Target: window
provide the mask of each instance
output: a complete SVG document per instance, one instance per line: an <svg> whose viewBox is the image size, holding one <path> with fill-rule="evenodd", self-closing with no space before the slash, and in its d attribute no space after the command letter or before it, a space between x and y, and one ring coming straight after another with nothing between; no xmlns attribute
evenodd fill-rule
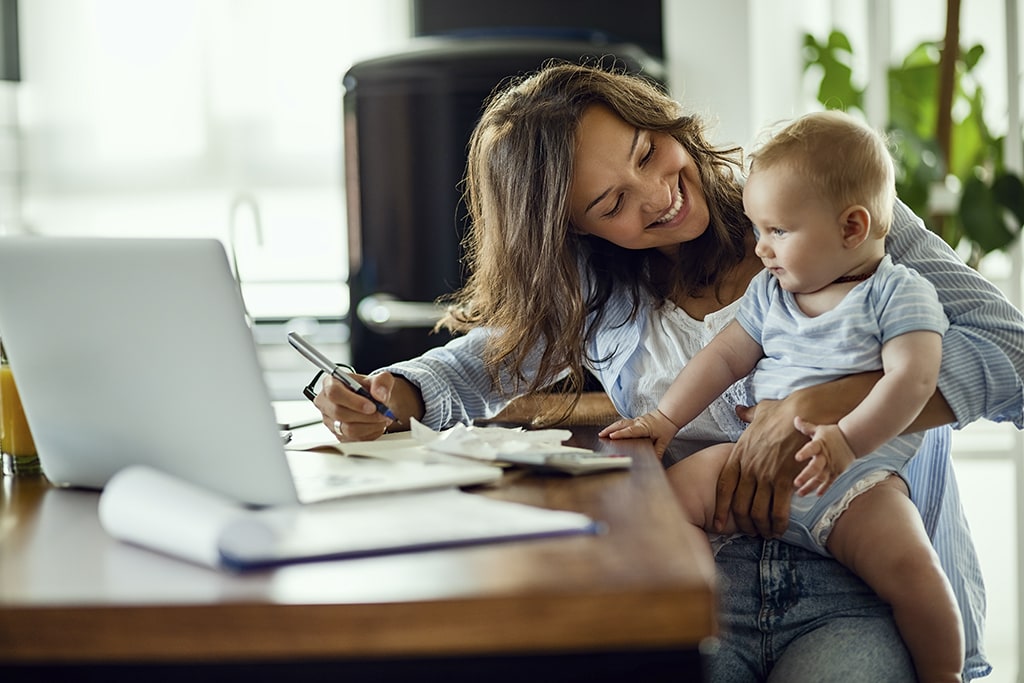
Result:
<svg viewBox="0 0 1024 683"><path fill-rule="evenodd" d="M18 85L21 213L16 229L54 235L211 236L234 245L249 312L258 319L308 316L338 318L347 313L345 216L341 161L343 157L341 128L342 76L354 61L398 46L410 35L407 1L309 0L35 0L19 5L23 82Z"/></svg>

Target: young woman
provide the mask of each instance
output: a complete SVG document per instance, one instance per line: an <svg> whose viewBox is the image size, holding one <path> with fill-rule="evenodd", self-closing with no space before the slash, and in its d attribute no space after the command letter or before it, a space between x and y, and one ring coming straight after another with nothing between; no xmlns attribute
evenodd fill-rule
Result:
<svg viewBox="0 0 1024 683"><path fill-rule="evenodd" d="M365 385L399 417L396 425L378 413L371 402L328 380L314 401L339 439L373 439L415 417L435 429L498 413L511 399L561 380L578 389L587 370L596 376L623 417L650 412L682 366L734 317L742 292L761 269L751 225L743 212L738 152L711 147L701 119L685 114L674 100L643 79L576 65L554 64L491 98L471 139L466 184L471 223L467 241L469 280L454 298L445 325L464 334L447 345L364 378ZM713 680L858 681L911 680L915 672L885 603L836 561L773 539L787 527L794 478L803 465L792 457L808 439L793 428L795 415L818 424L834 423L862 400L881 374L870 372L799 390L785 399L738 411L752 422L733 449L719 481L716 520L731 514L740 530L765 537L731 542L718 553L721 635L719 651L709 659ZM937 391L913 425L917 429L982 418L1024 423L1024 319L996 289L968 267L898 201L886 250L895 262L914 268L933 283L949 321ZM968 679L990 670L979 648L985 601L976 560L950 471L948 427L932 431L904 474L964 612ZM728 439L722 426L742 402L739 391L731 388L679 434L685 439L721 441Z"/></svg>

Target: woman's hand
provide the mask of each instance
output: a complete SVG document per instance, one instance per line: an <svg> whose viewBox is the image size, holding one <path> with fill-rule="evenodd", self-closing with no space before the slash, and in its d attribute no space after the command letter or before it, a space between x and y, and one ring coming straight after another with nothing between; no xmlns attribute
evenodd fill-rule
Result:
<svg viewBox="0 0 1024 683"><path fill-rule="evenodd" d="M794 487L794 480L803 467L794 457L795 453L808 442L808 438L794 428L794 420L797 415L787 401L764 400L753 407L737 406L737 414L750 424L733 447L719 476L713 525L716 530L723 530L731 512L737 526L742 533L772 538L780 536L788 526L791 499Z"/></svg>
<svg viewBox="0 0 1024 683"><path fill-rule="evenodd" d="M737 526L743 533L771 538L780 536L788 526L790 506L796 476L803 467L793 456L810 440L794 427L796 417L818 424L835 424L861 402L882 375L880 371L847 376L831 382L801 389L782 400L765 400L752 407L737 406L738 417L750 423L735 445L719 477L713 525L718 529L725 523L731 510ZM908 431L914 431L942 424L950 412L944 400L937 393Z"/></svg>
<svg viewBox="0 0 1024 683"><path fill-rule="evenodd" d="M339 441L360 441L377 439L389 429L408 429L409 417L423 418L422 399L418 389L405 379L383 372L371 377L352 375L378 400L389 406L399 419L394 422L377 411L373 403L349 389L341 383L329 377L325 378L320 391L313 401L322 414L323 422Z"/></svg>

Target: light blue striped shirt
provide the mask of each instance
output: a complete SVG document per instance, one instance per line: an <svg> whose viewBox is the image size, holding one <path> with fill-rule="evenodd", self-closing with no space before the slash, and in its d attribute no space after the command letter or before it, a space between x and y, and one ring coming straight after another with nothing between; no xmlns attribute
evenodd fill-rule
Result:
<svg viewBox="0 0 1024 683"><path fill-rule="evenodd" d="M943 337L943 357L938 386L961 427L982 417L995 421L1011 421L1020 429L1024 423L1024 318L1000 291L969 266L902 203L897 202L886 249L894 262L916 270L934 286L950 325ZM981 675L989 669L981 651L981 631L984 620L984 591L975 551L960 503L949 459L949 428L928 431L921 453L911 460L904 473L964 612L968 648L967 677ZM487 330L479 328L415 359L383 368L407 379L420 388L425 407L424 423L436 430L498 413L510 400L493 386L483 360ZM643 403L635 400L637 377L628 372L630 358L640 349L649 310L661 303L647 299L638 315L630 319L631 301L623 290L609 299L602 325L588 342L588 357L609 359L592 369L621 415L634 417L627 407ZM721 398L720 412L733 412ZM508 390L512 385L508 378L502 378Z"/></svg>
<svg viewBox="0 0 1024 683"><path fill-rule="evenodd" d="M872 277L859 283L848 292L835 308L815 316L808 316L802 312L792 293L785 291L768 271L762 271L750 282L735 318L744 329L762 348L765 355L751 375L750 389L753 403L765 399L781 399L802 388L827 382L852 374L883 369L880 348L891 339L913 331L931 331L943 335L949 325L933 288L929 282L907 267L893 263L887 254L878 265Z"/></svg>

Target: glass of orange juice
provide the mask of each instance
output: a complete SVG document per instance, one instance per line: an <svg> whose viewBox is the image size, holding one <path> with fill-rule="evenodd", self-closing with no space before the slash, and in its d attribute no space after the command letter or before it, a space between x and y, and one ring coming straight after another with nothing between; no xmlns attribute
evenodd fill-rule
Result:
<svg viewBox="0 0 1024 683"><path fill-rule="evenodd" d="M41 472L36 449L22 405L10 366L1 342L0 345L0 453L3 463L3 474L8 475L37 474Z"/></svg>

